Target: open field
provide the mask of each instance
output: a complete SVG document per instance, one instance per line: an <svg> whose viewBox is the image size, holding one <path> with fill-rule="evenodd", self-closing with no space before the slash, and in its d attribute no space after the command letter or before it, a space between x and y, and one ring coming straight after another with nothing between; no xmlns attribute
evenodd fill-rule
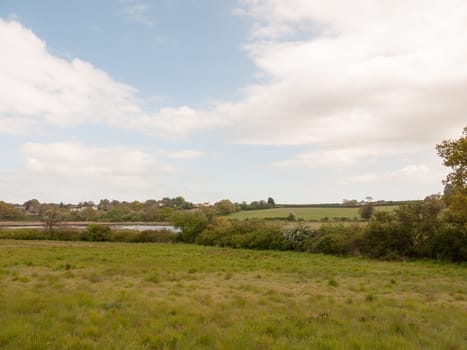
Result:
<svg viewBox="0 0 467 350"><path fill-rule="evenodd" d="M287 252L234 250L179 244L145 244L27 241L0 240L0 348L5 349L219 349L465 349L467 344L467 267L463 265L436 264L428 262L394 263Z"/></svg>
<svg viewBox="0 0 467 350"><path fill-rule="evenodd" d="M228 218L241 220L255 218L270 218L287 217L291 212L298 218L302 218L305 220L320 220L327 217L331 220L334 218L346 218L353 219L359 217L359 208L318 208L314 207L306 208L300 207L292 208L294 207L280 208L257 210L239 211L228 216ZM390 211L395 209L399 206L380 206L375 208L376 211Z"/></svg>

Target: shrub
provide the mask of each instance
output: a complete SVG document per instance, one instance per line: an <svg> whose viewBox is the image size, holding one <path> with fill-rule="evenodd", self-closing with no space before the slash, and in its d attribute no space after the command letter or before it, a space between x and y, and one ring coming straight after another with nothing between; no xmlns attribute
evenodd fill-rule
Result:
<svg viewBox="0 0 467 350"><path fill-rule="evenodd" d="M140 232L136 230L126 229L111 229L108 235L107 234L107 239L108 241L117 242L133 242Z"/></svg>
<svg viewBox="0 0 467 350"><path fill-rule="evenodd" d="M77 229L71 228L59 228L57 229L53 229L49 234L49 239L64 241L76 241L85 240L87 235L85 231Z"/></svg>
<svg viewBox="0 0 467 350"><path fill-rule="evenodd" d="M385 212L377 212L374 219L370 221L364 234L362 247L365 254L371 257L380 258L392 258L400 256L408 256L412 254L413 250L413 242L411 237L406 230L401 230L400 226L391 215Z"/></svg>
<svg viewBox="0 0 467 350"><path fill-rule="evenodd" d="M133 240L135 242L153 242L166 243L175 242L176 238L177 238L176 234L172 231L167 229L162 229L164 230L146 230L139 232Z"/></svg>
<svg viewBox="0 0 467 350"><path fill-rule="evenodd" d="M374 210L374 208L372 204L370 203L366 203L366 204L359 208L359 214L361 218L366 220L370 219L373 214Z"/></svg>
<svg viewBox="0 0 467 350"><path fill-rule="evenodd" d="M89 224L86 229L86 240L91 241L108 241L110 238L111 230L110 226L101 224Z"/></svg>
<svg viewBox="0 0 467 350"><path fill-rule="evenodd" d="M346 241L344 236L340 234L327 234L317 239L312 245L311 251L316 253L333 254L338 254L338 255L346 253Z"/></svg>
<svg viewBox="0 0 467 350"><path fill-rule="evenodd" d="M19 228L17 229L6 229L0 230L0 238L7 239L30 240L44 240L49 239L49 233L43 230L34 228Z"/></svg>
<svg viewBox="0 0 467 350"><path fill-rule="evenodd" d="M432 257L440 259L453 261L456 262L460 262L467 261L467 226L456 225L447 227L433 239Z"/></svg>
<svg viewBox="0 0 467 350"><path fill-rule="evenodd" d="M283 249L284 243L284 239L281 228L276 224L272 224L268 223L264 220L259 220L237 221L231 222L221 218L217 218L197 237L196 242L203 245L213 245L226 246L236 248L263 249Z"/></svg>
<svg viewBox="0 0 467 350"><path fill-rule="evenodd" d="M208 224L208 220L205 214L199 211L189 212L184 212L179 211L174 213L170 219L170 223L174 226L181 229L181 233L178 235L181 241L190 243L195 242L196 238L201 232L207 228Z"/></svg>
<svg viewBox="0 0 467 350"><path fill-rule="evenodd" d="M284 240L283 249L288 249L300 251L304 251L304 246L306 241L310 240L317 235L316 231L306 225L300 224L296 225L287 227L283 230L283 236Z"/></svg>

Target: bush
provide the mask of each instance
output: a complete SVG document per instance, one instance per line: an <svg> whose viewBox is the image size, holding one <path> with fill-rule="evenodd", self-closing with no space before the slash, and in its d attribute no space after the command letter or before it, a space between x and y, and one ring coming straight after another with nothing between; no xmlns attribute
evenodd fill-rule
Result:
<svg viewBox="0 0 467 350"><path fill-rule="evenodd" d="M439 234L435 238L433 244L432 257L440 259L453 261L456 262L460 262L467 261L467 226L455 225L457 226L453 226L447 227Z"/></svg>
<svg viewBox="0 0 467 350"><path fill-rule="evenodd" d="M208 220L205 214L199 211L190 212L184 211L179 211L174 213L170 219L170 223L174 226L181 229L181 233L179 235L180 241L190 243L195 242L197 237L201 232L207 228L208 224Z"/></svg>
<svg viewBox="0 0 467 350"><path fill-rule="evenodd" d="M133 242L139 233L140 232L136 230L126 229L112 229L107 237L108 242L109 241L116 242Z"/></svg>
<svg viewBox="0 0 467 350"><path fill-rule="evenodd" d="M176 234L172 231L167 229L162 229L164 230L145 230L140 232L135 236L133 241L136 242L151 242L168 243L175 242L176 238L177 238Z"/></svg>
<svg viewBox="0 0 467 350"><path fill-rule="evenodd" d="M19 228L17 229L4 229L0 230L0 238L5 239L31 240L44 240L49 239L49 233L43 230L34 228Z"/></svg>
<svg viewBox="0 0 467 350"><path fill-rule="evenodd" d="M365 254L371 257L378 258L391 258L403 256L409 256L413 254L413 242L411 237L406 230L402 230L400 226L391 215L385 212L377 212L374 219L370 221L364 234L362 247Z"/></svg>
<svg viewBox="0 0 467 350"><path fill-rule="evenodd" d="M308 226L306 225L300 224L298 225L290 226L284 229L283 232L284 244L283 249L301 251L305 250L304 246L306 241L310 240L316 236L317 232Z"/></svg>
<svg viewBox="0 0 467 350"><path fill-rule="evenodd" d="M221 218L217 218L196 238L196 243L204 245L209 245L226 246L236 248L263 249L284 249L284 238L282 232L281 227L275 224L270 224L263 220L259 220L237 221L231 222Z"/></svg>
<svg viewBox="0 0 467 350"><path fill-rule="evenodd" d="M312 246L311 251L316 253L333 254L337 254L339 255L347 253L346 245L347 246L346 242L345 237L340 234L328 234L319 238L313 242Z"/></svg>
<svg viewBox="0 0 467 350"><path fill-rule="evenodd" d="M77 229L69 228L57 228L59 229L54 229L49 233L49 237L48 239L64 241L76 241L85 240L87 235L85 231Z"/></svg>
<svg viewBox="0 0 467 350"><path fill-rule="evenodd" d="M111 230L110 226L101 224L89 224L86 229L86 240L89 241L106 241L110 240Z"/></svg>
<svg viewBox="0 0 467 350"><path fill-rule="evenodd" d="M365 220L369 220L373 214L374 210L374 208L372 204L370 203L366 203L368 204L364 204L363 206L359 208L359 214L361 218Z"/></svg>

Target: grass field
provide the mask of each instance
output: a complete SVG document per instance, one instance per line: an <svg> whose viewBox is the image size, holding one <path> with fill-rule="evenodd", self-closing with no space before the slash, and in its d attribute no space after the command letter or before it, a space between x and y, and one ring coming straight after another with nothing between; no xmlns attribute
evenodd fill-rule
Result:
<svg viewBox="0 0 467 350"><path fill-rule="evenodd" d="M270 218L287 217L291 212L298 218L302 218L305 220L320 220L327 217L331 220L334 218L346 218L353 219L359 217L359 208L318 208L314 207L308 208L297 207L295 208L292 207L288 208L279 208L259 210L240 211L228 216L228 218L242 220L256 218ZM380 206L375 208L376 211L391 211L399 206Z"/></svg>
<svg viewBox="0 0 467 350"><path fill-rule="evenodd" d="M0 348L5 349L393 349L466 349L467 342L467 266L438 264L428 262L394 263L287 252L235 250L177 244L145 244L26 241L0 240Z"/></svg>

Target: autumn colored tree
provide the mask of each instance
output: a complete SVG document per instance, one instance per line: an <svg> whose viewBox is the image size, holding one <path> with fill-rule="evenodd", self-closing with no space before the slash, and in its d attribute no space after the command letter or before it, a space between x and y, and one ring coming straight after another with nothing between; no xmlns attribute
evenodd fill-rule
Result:
<svg viewBox="0 0 467 350"><path fill-rule="evenodd" d="M449 213L449 218L454 222L463 225L467 225L467 138L467 127L464 127L463 134L459 139L453 140L446 140L436 146L439 155L443 160L444 165L450 167L452 170L443 182L446 186L445 191L445 200L448 205Z"/></svg>

